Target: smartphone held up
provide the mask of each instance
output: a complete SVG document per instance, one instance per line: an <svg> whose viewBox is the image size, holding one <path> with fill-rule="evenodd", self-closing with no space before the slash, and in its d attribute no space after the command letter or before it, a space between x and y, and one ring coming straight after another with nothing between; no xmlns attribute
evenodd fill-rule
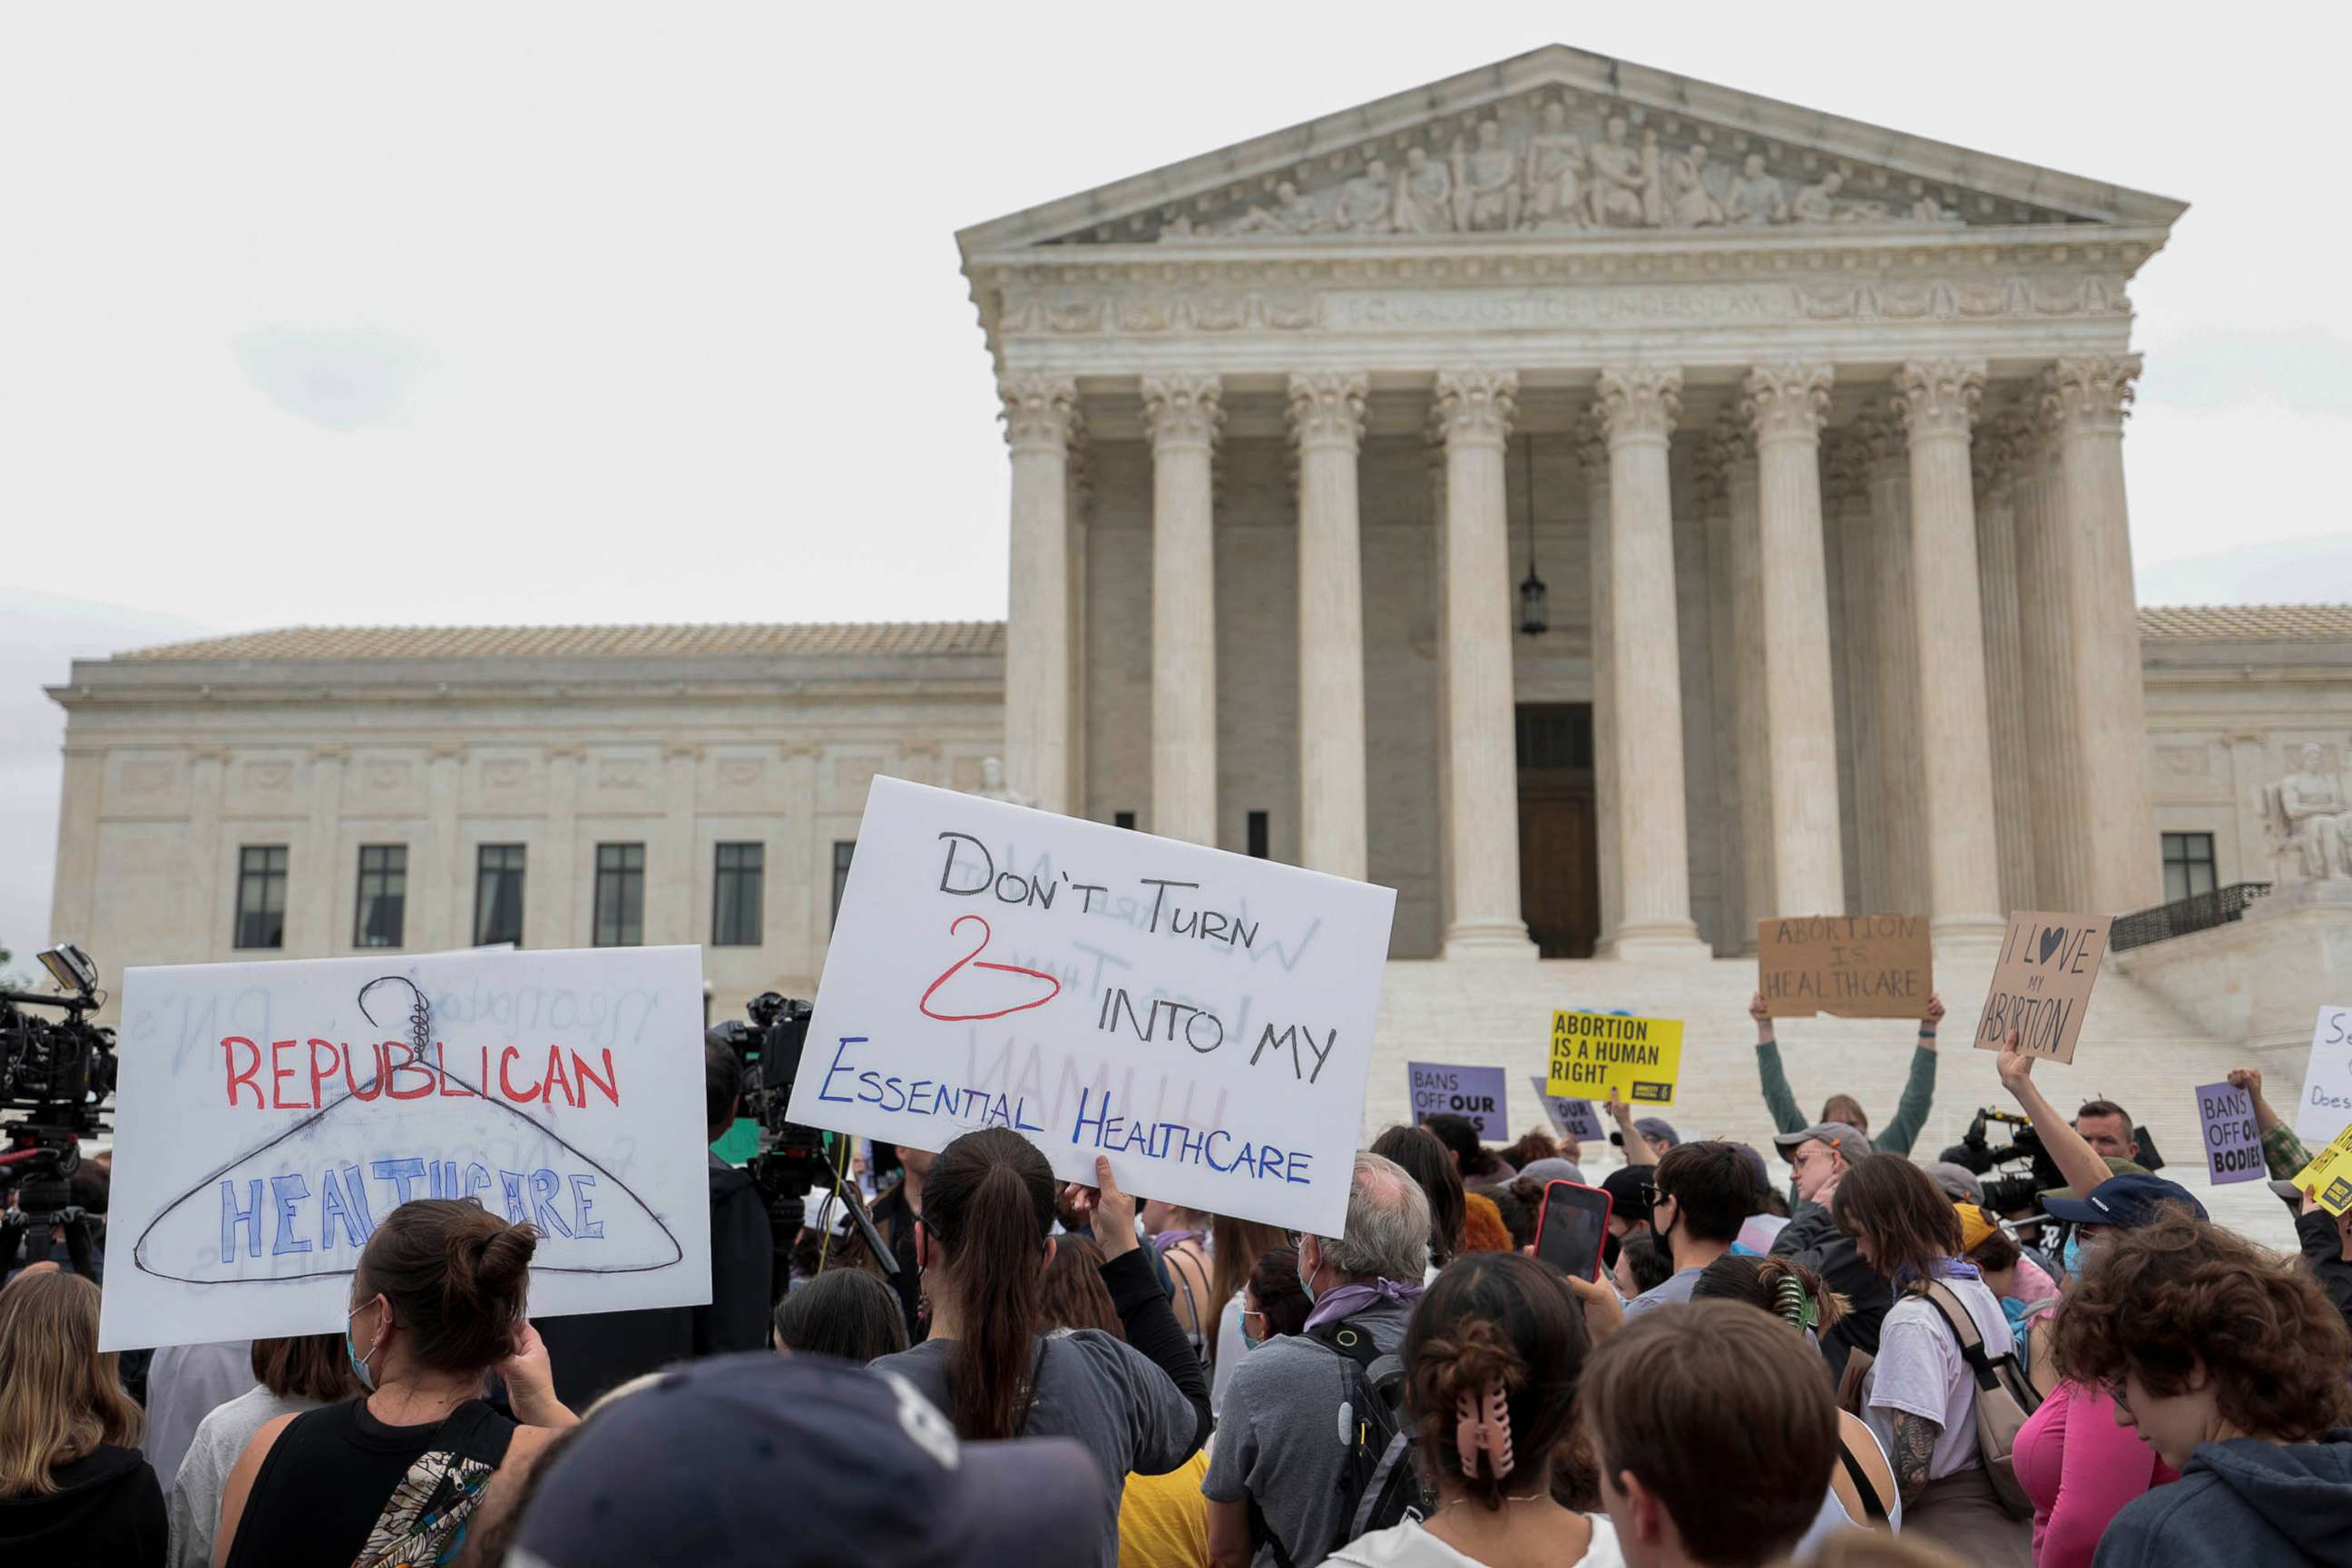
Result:
<svg viewBox="0 0 2352 1568"><path fill-rule="evenodd" d="M1599 1279L1612 1208L1611 1195L1604 1190L1557 1179L1547 1185L1539 1215L1534 1248L1536 1257L1568 1276L1591 1280Z"/></svg>

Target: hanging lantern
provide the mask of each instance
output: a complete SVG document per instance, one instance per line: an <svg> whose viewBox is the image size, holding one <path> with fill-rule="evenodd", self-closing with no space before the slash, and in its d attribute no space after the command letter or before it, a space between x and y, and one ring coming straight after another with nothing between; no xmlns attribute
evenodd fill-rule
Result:
<svg viewBox="0 0 2352 1568"><path fill-rule="evenodd" d="M1542 636L1549 631L1548 587L1538 573L1535 559L1535 533L1536 499L1534 486L1533 443L1531 435L1526 438L1526 484L1528 510L1528 574L1518 586L1520 611L1519 632L1528 636Z"/></svg>

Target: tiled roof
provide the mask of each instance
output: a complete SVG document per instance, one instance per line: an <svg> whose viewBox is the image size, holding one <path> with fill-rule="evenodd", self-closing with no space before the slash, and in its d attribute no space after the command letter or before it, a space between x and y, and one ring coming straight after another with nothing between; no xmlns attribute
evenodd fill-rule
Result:
<svg viewBox="0 0 2352 1568"><path fill-rule="evenodd" d="M614 658L749 656L1001 656L1004 646L1003 622L971 622L543 626L359 627L301 626L227 636L127 651L114 656L121 661L255 661L326 659Z"/></svg>
<svg viewBox="0 0 2352 1568"><path fill-rule="evenodd" d="M2306 637L2352 638L2352 604L2313 604L2307 605L2184 606L2143 606L2137 612L2139 634L2143 639L2279 639Z"/></svg>

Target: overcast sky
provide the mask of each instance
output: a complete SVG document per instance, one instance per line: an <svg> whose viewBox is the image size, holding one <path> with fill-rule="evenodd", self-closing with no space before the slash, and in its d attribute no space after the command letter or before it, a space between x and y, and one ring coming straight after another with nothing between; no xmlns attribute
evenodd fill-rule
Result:
<svg viewBox="0 0 2352 1568"><path fill-rule="evenodd" d="M2348 220L2337 128L2348 27L2343 8L2237 6L2225 26L2137 26L2110 7L1631 5L1062 6L514 4L11 7L0 48L0 587L95 602L80 647L46 644L58 679L66 656L202 625L997 617L1005 606L1005 468L988 363L951 239L956 228L1557 41L2195 204L2133 289L2148 366L2126 447L2143 598L2352 597L2342 465L2352 449L2352 307L2341 280ZM0 763L53 752L56 733L0 701ZM52 844L31 830L0 838L0 860L46 872ZM25 938L33 889L0 887L0 944ZM30 630L0 597L10 641Z"/></svg>

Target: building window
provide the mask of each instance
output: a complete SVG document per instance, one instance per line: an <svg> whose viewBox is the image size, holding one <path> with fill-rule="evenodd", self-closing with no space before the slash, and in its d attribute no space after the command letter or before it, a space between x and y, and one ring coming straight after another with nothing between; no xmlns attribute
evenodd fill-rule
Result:
<svg viewBox="0 0 2352 1568"><path fill-rule="evenodd" d="M723 946L759 946L761 941L764 845L758 843L720 843L716 847L712 943Z"/></svg>
<svg viewBox="0 0 2352 1568"><path fill-rule="evenodd" d="M833 872L831 918L828 925L836 924L856 846L854 840L835 842L833 847Z"/></svg>
<svg viewBox="0 0 2352 1568"><path fill-rule="evenodd" d="M646 847L641 843L598 844L597 848L593 942L595 946L632 946L641 944Z"/></svg>
<svg viewBox="0 0 2352 1568"><path fill-rule="evenodd" d="M2209 833L2167 833L2161 834L2166 901L2169 902L2216 890L2217 884L2214 857L2214 836Z"/></svg>
<svg viewBox="0 0 2352 1568"><path fill-rule="evenodd" d="M1247 812L1246 822L1247 854L1252 858L1267 858L1270 854L1269 814L1262 809Z"/></svg>
<svg viewBox="0 0 2352 1568"><path fill-rule="evenodd" d="M403 944L405 880L405 846L362 846L359 853L359 875L352 940L354 946L367 948L397 948Z"/></svg>
<svg viewBox="0 0 2352 1568"><path fill-rule="evenodd" d="M235 946L241 949L281 949L284 944L284 918L289 851L285 846L246 846L240 847Z"/></svg>
<svg viewBox="0 0 2352 1568"><path fill-rule="evenodd" d="M1516 739L1517 766L1523 771L1587 771L1594 767L1591 705L1588 704L1518 704L1516 710Z"/></svg>
<svg viewBox="0 0 2352 1568"><path fill-rule="evenodd" d="M478 947L509 942L520 946L522 939L526 856L526 846L520 844L482 844L478 850L477 900L474 942Z"/></svg>
<svg viewBox="0 0 2352 1568"><path fill-rule="evenodd" d="M1136 813L1131 810L1120 810L1114 813L1113 826L1118 828L1132 830L1136 826Z"/></svg>

